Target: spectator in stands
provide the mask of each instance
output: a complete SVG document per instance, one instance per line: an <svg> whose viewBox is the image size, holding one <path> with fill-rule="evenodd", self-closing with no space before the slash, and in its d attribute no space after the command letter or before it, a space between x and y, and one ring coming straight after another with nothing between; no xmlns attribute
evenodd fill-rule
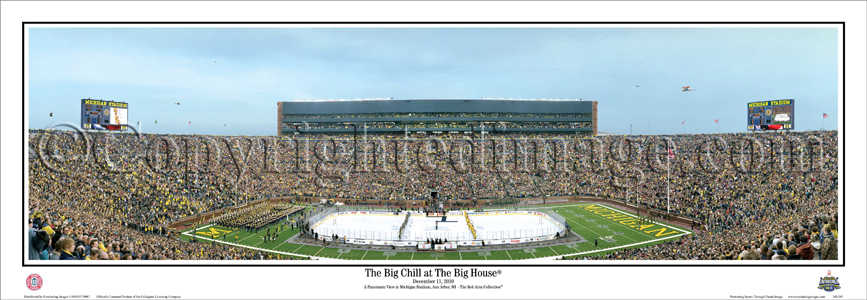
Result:
<svg viewBox="0 0 867 300"><path fill-rule="evenodd" d="M762 260L768 260L772 257L772 253L766 244L762 244L760 252L761 256L760 254Z"/></svg>
<svg viewBox="0 0 867 300"><path fill-rule="evenodd" d="M836 238L834 236L829 227L825 227L825 232L821 245L821 256L823 260L837 260L837 256L838 254Z"/></svg>
<svg viewBox="0 0 867 300"><path fill-rule="evenodd" d="M808 238L805 234L800 237L800 243L801 243L797 248L797 254L801 256L804 260L813 260L814 256L813 247L809 242L808 244Z"/></svg>
<svg viewBox="0 0 867 300"><path fill-rule="evenodd" d="M48 233L43 230L39 230L34 228L29 228L29 254L28 259L33 260L47 260L48 255L47 250L50 245L50 239Z"/></svg>
<svg viewBox="0 0 867 300"><path fill-rule="evenodd" d="M59 260L78 260L78 256L73 254L75 250L75 241L71 238L62 238L59 242L58 247L61 251Z"/></svg>
<svg viewBox="0 0 867 300"><path fill-rule="evenodd" d="M797 248L795 245L791 245L788 247L788 251L789 255L787 256L787 260L803 260L804 258L798 253L797 252Z"/></svg>

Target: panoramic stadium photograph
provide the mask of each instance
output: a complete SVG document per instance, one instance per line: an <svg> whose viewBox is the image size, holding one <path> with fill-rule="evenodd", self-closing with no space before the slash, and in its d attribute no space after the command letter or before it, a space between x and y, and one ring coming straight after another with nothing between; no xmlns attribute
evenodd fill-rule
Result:
<svg viewBox="0 0 867 300"><path fill-rule="evenodd" d="M825 27L759 28L665 27L373 27L45 27L27 28L27 79L24 225L25 265L107 265L101 260L131 260L130 265L153 263L144 261L283 261L272 264L400 262L461 264L488 261L561 265L624 260L647 262L689 260L709 264L799 265L842 264L841 144L837 134L841 122L838 29Z"/></svg>

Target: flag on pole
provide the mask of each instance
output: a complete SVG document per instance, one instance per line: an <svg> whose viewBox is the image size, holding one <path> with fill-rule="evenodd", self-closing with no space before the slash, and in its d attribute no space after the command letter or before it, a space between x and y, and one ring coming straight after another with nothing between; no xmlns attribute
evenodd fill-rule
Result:
<svg viewBox="0 0 867 300"><path fill-rule="evenodd" d="M828 118L828 114L827 113L823 113L823 118Z"/></svg>
<svg viewBox="0 0 867 300"><path fill-rule="evenodd" d="M157 121L158 120L155 120L155 124L158 124Z"/></svg>
<svg viewBox="0 0 867 300"><path fill-rule="evenodd" d="M191 121L190 122L189 120L188 125L191 125Z"/></svg>
<svg viewBox="0 0 867 300"><path fill-rule="evenodd" d="M683 122L681 123L685 125L685 121L681 121Z"/></svg>
<svg viewBox="0 0 867 300"><path fill-rule="evenodd" d="M51 117L53 117L53 112L52 112L48 115ZM827 117L827 114L824 115Z"/></svg>
<svg viewBox="0 0 867 300"><path fill-rule="evenodd" d="M673 153L671 148L669 146L668 151L668 157L669 159L673 159L675 157L674 153Z"/></svg>
<svg viewBox="0 0 867 300"><path fill-rule="evenodd" d="M719 123L719 120L718 119L714 119L714 122Z"/></svg>

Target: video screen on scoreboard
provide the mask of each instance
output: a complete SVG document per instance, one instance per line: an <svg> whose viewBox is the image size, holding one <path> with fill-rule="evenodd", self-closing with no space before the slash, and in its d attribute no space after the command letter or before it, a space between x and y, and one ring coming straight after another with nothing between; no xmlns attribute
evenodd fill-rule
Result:
<svg viewBox="0 0 867 300"><path fill-rule="evenodd" d="M89 99L82 99L81 110L81 125L83 129L90 130L113 130L126 131L128 123L128 103L103 100Z"/></svg>
<svg viewBox="0 0 867 300"><path fill-rule="evenodd" d="M780 130L793 130L795 122L794 117L794 99L783 99L781 100L775 100L754 102L748 103L748 114L747 118L749 131Z"/></svg>

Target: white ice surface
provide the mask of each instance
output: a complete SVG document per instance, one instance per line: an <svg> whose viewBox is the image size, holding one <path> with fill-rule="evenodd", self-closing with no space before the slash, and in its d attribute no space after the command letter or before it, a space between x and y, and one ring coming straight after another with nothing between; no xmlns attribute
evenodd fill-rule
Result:
<svg viewBox="0 0 867 300"><path fill-rule="evenodd" d="M546 218L534 215L510 214L508 215L470 215L470 218L474 225L478 239L502 239L532 237L551 235L563 230Z"/></svg>
<svg viewBox="0 0 867 300"><path fill-rule="evenodd" d="M407 227L406 236L402 238L405 240L424 241L429 238L436 238L445 239L448 241L473 240L473 237L465 218L463 215L455 216L447 216L446 222L439 222L437 227L437 221L442 220L442 217L428 217L422 215L411 217L412 223Z"/></svg>
<svg viewBox="0 0 867 300"><path fill-rule="evenodd" d="M328 219L324 221L313 230L321 235L331 235L336 233L340 237L364 239L389 240L398 240L398 231L406 216L404 215L383 214L381 215L339 215Z"/></svg>
<svg viewBox="0 0 867 300"><path fill-rule="evenodd" d="M342 237L364 239L389 240L398 240L399 229L405 219L405 214L396 215L388 214L380 215L339 215L326 220L313 230L322 235L337 234ZM487 239L503 239L541 236L554 234L562 229L544 217L533 215L511 214L507 215L469 215L475 227L477 236L476 240ZM468 241L474 239L463 215L454 215L446 217L448 222L439 222L438 228L436 221L440 221L442 217L427 217L423 215L412 216L404 235L400 239L406 241L424 241L429 238L438 238L450 241Z"/></svg>

